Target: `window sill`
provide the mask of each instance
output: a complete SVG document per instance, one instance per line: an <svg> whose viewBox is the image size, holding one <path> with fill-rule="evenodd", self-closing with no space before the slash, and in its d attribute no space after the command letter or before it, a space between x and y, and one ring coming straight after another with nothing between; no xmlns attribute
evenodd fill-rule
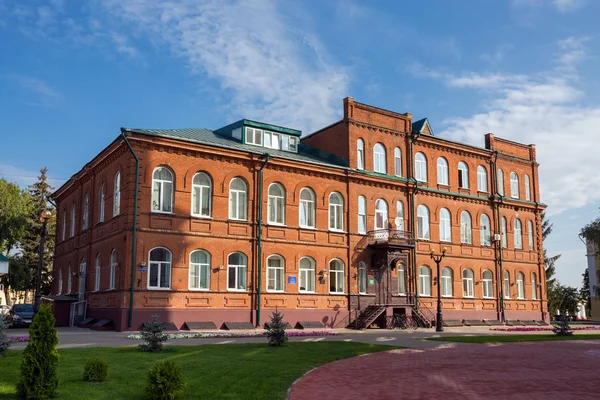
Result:
<svg viewBox="0 0 600 400"><path fill-rule="evenodd" d="M299 294L316 294L316 291L307 291L299 290Z"/></svg>
<svg viewBox="0 0 600 400"><path fill-rule="evenodd" d="M286 292L283 290L271 290L267 289L266 292L267 293L273 293L277 294L277 293L281 294Z"/></svg>
<svg viewBox="0 0 600 400"><path fill-rule="evenodd" d="M441 190L450 191L450 186L447 184L440 183L438 182L437 186L438 190Z"/></svg>
<svg viewBox="0 0 600 400"><path fill-rule="evenodd" d="M346 293L342 292L329 292L330 295L346 295Z"/></svg>
<svg viewBox="0 0 600 400"><path fill-rule="evenodd" d="M462 298L467 299L475 299L475 296L466 296L464 294Z"/></svg>
<svg viewBox="0 0 600 400"><path fill-rule="evenodd" d="M423 294L419 294L419 296L424 297L431 298L431 297L430 293L429 295Z"/></svg>
<svg viewBox="0 0 600 400"><path fill-rule="evenodd" d="M229 292L246 293L249 291L246 289L232 289L228 288L227 291Z"/></svg>
<svg viewBox="0 0 600 400"><path fill-rule="evenodd" d="M155 210L151 210L151 213L154 214L170 215L174 215L174 212L170 211L163 211Z"/></svg>
<svg viewBox="0 0 600 400"><path fill-rule="evenodd" d="M189 286L188 290L190 291L205 292L209 292L210 290L210 288L190 288Z"/></svg>
<svg viewBox="0 0 600 400"><path fill-rule="evenodd" d="M246 219L241 219L233 218L229 218L228 221L233 222L246 222L247 224L248 220Z"/></svg>
<svg viewBox="0 0 600 400"><path fill-rule="evenodd" d="M164 291L170 291L173 289L169 288L152 287L147 287L147 290ZM114 289L109 289L109 291L112 290Z"/></svg>
<svg viewBox="0 0 600 400"><path fill-rule="evenodd" d="M497 298L493 297L488 297L484 296L483 299L488 300L493 300Z"/></svg>
<svg viewBox="0 0 600 400"><path fill-rule="evenodd" d="M332 229L330 227L329 232L336 233L347 233L344 230Z"/></svg>
<svg viewBox="0 0 600 400"><path fill-rule="evenodd" d="M267 222L266 226L283 227L287 227L286 224L282 223L271 222Z"/></svg>
<svg viewBox="0 0 600 400"><path fill-rule="evenodd" d="M300 230L301 229L316 230L316 227L307 226L299 225Z"/></svg>
<svg viewBox="0 0 600 400"><path fill-rule="evenodd" d="M210 216L201 215L192 213L190 216L197 219L208 219L212 220L213 218L213 217L209 215Z"/></svg>

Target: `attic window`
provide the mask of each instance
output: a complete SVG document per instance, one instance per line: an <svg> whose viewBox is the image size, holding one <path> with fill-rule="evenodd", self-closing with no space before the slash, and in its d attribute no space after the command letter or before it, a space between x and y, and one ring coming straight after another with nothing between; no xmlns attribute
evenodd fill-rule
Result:
<svg viewBox="0 0 600 400"><path fill-rule="evenodd" d="M247 126L246 131L246 143L249 144L257 145L258 146L262 146L262 139L263 131L259 129L249 128Z"/></svg>

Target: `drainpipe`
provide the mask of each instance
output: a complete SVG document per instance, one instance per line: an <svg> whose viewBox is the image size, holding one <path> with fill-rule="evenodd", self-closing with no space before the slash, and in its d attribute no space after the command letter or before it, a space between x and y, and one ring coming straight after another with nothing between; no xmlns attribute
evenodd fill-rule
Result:
<svg viewBox="0 0 600 400"><path fill-rule="evenodd" d="M417 264L416 231L415 227L417 226L415 222L415 194L418 189L418 183L414 176L413 144L418 140L421 134L417 131L416 136L410 139L409 146L409 154L407 158L409 162L409 169L411 173L409 180L415 185L415 189L411 191L411 206L410 208L413 237L415 241L415 247L413 251L413 280L415 292L415 304L418 310L419 294L418 286L417 269Z"/></svg>
<svg viewBox="0 0 600 400"><path fill-rule="evenodd" d="M259 170L259 177L257 223L257 301L256 324L259 328L261 317L261 288L262 274L261 270L262 262L262 225L263 181L263 170L269 160L269 152L264 154L265 159Z"/></svg>
<svg viewBox="0 0 600 400"><path fill-rule="evenodd" d="M499 275L496 280L499 282L500 312L501 322L505 322L504 297L504 292L503 294L504 286L503 267L502 263L503 259L502 240L502 222L500 212L500 204L504 202L503 201L504 196L498 193L497 170L497 163L498 151L494 151L493 169L494 167L493 174L494 190L495 194L499 197L500 203L496 204L497 224L499 228L501 239L499 244L497 244L499 254L497 259L499 267Z"/></svg>
<svg viewBox="0 0 600 400"><path fill-rule="evenodd" d="M128 140L125 134L125 128L121 128L121 135L128 148L136 162L135 179L134 204L133 211L133 224L132 228L133 232L132 236L131 259L131 274L130 297L128 323L128 327L131 328L133 324L134 293L135 272L136 260L136 244L137 222L138 193L139 181L139 160Z"/></svg>

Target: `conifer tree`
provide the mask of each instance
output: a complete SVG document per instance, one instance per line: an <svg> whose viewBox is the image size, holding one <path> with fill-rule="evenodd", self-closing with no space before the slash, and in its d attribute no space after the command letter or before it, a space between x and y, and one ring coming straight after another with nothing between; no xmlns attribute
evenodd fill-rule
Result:
<svg viewBox="0 0 600 400"><path fill-rule="evenodd" d="M280 312L276 309L271 318L270 322L267 326L267 333L268 341L269 345L274 346L278 346L282 345L288 341L288 338L285 332L286 327L286 323L283 322L283 317Z"/></svg>

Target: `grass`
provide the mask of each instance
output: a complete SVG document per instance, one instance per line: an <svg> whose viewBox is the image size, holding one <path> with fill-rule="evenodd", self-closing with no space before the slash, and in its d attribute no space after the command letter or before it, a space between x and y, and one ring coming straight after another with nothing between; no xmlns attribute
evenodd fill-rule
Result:
<svg viewBox="0 0 600 400"><path fill-rule="evenodd" d="M450 336L430 338L425 338L425 340L438 341L444 341L470 343L498 343L521 342L553 341L568 340L600 340L600 334L580 334L569 336L557 336L553 334L526 334L522 335L506 335L484 336Z"/></svg>
<svg viewBox="0 0 600 400"><path fill-rule="evenodd" d="M350 342L316 342L310 343L292 342L278 348L270 347L264 344L233 344L166 347L162 353L144 353L133 347L69 349L60 349L59 380L59 399L142 399L149 369L157 360L171 359L183 368L186 388L180 399L284 399L289 386L306 372L320 365L333 361L368 353L390 350L397 347ZM16 383L19 377L22 351L10 350L4 358L0 359L0 399L16 399ZM96 357L104 358L109 364L108 380L102 383L87 383L83 381L83 367L87 359Z"/></svg>

